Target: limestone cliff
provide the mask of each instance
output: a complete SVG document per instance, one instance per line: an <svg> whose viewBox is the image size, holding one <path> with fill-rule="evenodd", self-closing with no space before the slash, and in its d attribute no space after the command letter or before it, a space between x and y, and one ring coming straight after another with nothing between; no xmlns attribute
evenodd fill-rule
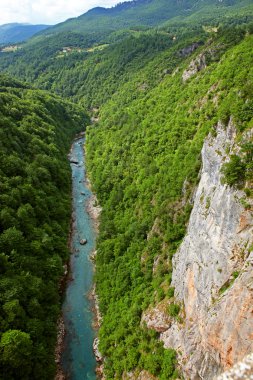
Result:
<svg viewBox="0 0 253 380"><path fill-rule="evenodd" d="M218 123L215 136L209 135L204 144L202 151L202 168L200 181L194 199L194 205L189 222L187 233L173 260L173 275L172 284L175 288L175 295L177 302L181 303L184 316L183 323L175 321L167 323L167 330L163 325L159 313L159 326L163 326L161 337L166 347L174 347L179 353L179 362L186 379L200 379L209 380L229 368L246 355L253 351L253 276L252 272L253 258L253 221L251 207L244 208L242 200L245 196L244 192L222 184L220 170L223 163L228 159L228 155L237 148L235 144L236 131L231 122L227 128ZM155 324L153 319L153 329Z"/></svg>
<svg viewBox="0 0 253 380"><path fill-rule="evenodd" d="M214 380L252 380L253 378L253 353L251 354L246 356L243 360L238 363L235 364L232 368L215 378Z"/></svg>

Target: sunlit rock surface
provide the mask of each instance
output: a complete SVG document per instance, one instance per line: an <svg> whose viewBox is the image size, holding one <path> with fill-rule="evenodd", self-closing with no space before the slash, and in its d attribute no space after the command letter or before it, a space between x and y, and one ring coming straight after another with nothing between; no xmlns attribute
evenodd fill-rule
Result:
<svg viewBox="0 0 253 380"><path fill-rule="evenodd" d="M175 288L175 296L183 305L185 316L184 322L180 324L174 321L169 328L160 335L166 347L172 347L178 350L180 364L186 379L201 379L208 380L228 369L253 351L253 274L252 270L253 260L252 244L253 240L253 222L251 210L245 210L240 200L245 197L244 192L222 185L220 170L223 163L228 160L228 156L236 147L234 142L236 135L235 129L231 122L227 128L218 123L216 130L216 136L208 136L202 150L202 166L201 177L195 198L186 236L180 248L174 257L173 264L174 268L172 284Z"/></svg>
<svg viewBox="0 0 253 380"><path fill-rule="evenodd" d="M253 378L253 354L251 354L246 356L243 360L236 364L229 370L220 375L213 380L252 380Z"/></svg>

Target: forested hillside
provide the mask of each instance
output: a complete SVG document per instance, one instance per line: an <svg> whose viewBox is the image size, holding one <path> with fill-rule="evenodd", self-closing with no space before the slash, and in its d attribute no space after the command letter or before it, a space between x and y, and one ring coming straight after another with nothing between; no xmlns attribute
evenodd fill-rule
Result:
<svg viewBox="0 0 253 380"><path fill-rule="evenodd" d="M67 243L69 231L71 210L71 195L70 170L67 156L73 136L84 128L87 118L79 107L17 81L1 75L0 80L0 151L1 162L0 173L1 178L0 187L0 296L0 378L5 380L16 379L46 379L53 378L55 370L54 355L56 340L56 323L60 308L59 282L64 270L63 265L67 262L69 253Z"/></svg>
<svg viewBox="0 0 253 380"><path fill-rule="evenodd" d="M76 18L71 19L57 25L41 33L41 36L70 31L87 35L92 34L98 38L105 38L114 31L130 29L137 27L144 29L151 26L159 26L169 20L182 22L182 21L193 18L200 20L200 18L213 20L215 15L216 21L230 15L231 13L237 16L243 11L252 14L251 4L251 0L182 0L178 1L174 0L135 0L131 1L122 2L113 7L108 9L100 7L97 7Z"/></svg>
<svg viewBox="0 0 253 380"><path fill-rule="evenodd" d="M197 52L178 67L170 68L171 75L166 75L155 88L144 95L137 85L133 91L133 84L127 83L103 108L99 127L89 127L87 140L88 160L93 185L103 209L98 247L96 280L103 320L100 332L101 343L100 347L103 354L109 360L105 362L108 378L112 379L115 374L120 379L125 371L129 371L136 367L143 368L162 379L173 378L173 360L170 351L163 352L161 347L141 326L142 313L151 305L155 305L163 300L168 316L184 323L179 304L173 299L174 290L170 285L172 273L172 258L184 236L192 205L191 201L201 164L200 153L205 136L210 132L214 134L217 122L221 121L225 127L231 117L240 132L252 126L253 113L251 84L252 76L252 36L245 36L237 46L228 48L223 57L219 55L219 40L200 48ZM197 75L183 82L182 75L192 59L200 57L205 63ZM210 53L214 55L214 61L208 59ZM124 351L124 359L119 359Z"/></svg>
<svg viewBox="0 0 253 380"><path fill-rule="evenodd" d="M106 379L159 379L164 380L182 378L185 364L181 357L183 352L172 345L165 349L159 337L165 326L154 329L147 329L145 315L159 305L160 311L167 325L177 325L181 331L186 325L186 311L183 302L177 299L172 285L173 259L185 236L194 201L195 190L200 178L201 152L206 136L217 136L217 125L225 129L232 124L236 132L236 147L223 146L228 156L222 170L224 182L227 186L244 192L243 207L251 213L252 191L252 143L253 94L252 90L253 34L253 7L250 1L223 0L185 1L142 0L121 4L111 9L96 8L76 19L70 20L31 40L20 51L0 56L0 66L2 70L73 101L89 112L95 122L87 128L86 157L91 183L102 209L97 247L95 282L103 321L99 331L99 348L104 358L104 372ZM66 245L69 209L69 181L66 176L67 164L62 160L79 119L79 109L52 96L16 82L10 86L6 78L2 92L4 117L13 133L1 149L14 150L7 158L6 151L2 155L7 163L1 168L4 180L1 184L6 191L4 201L0 247L3 252L4 289L7 294L3 301L3 322L6 332L2 336L1 346L5 370L15 379L13 369L22 363L23 378L45 378L42 367L48 356L52 356L55 337L54 324L58 311L59 296L51 283L56 283L62 271L62 262L67 258ZM24 342L27 353L33 351L37 360L29 371L31 357L23 352L13 355L19 342ZM8 290L10 275L17 283L15 292ZM233 280L220 291L223 295L240 273L234 270ZM205 202L205 214L209 211L210 201L203 196L201 203ZM47 366L46 377L52 378L53 366ZM36 340L35 330L39 331L40 343ZM24 296L25 285L30 298ZM44 307L45 299L51 301ZM66 125L74 125L71 131ZM211 360L206 366L212 368ZM9 357L16 359L8 363Z"/></svg>
<svg viewBox="0 0 253 380"><path fill-rule="evenodd" d="M175 46L175 50L179 50L196 39L196 42L209 38L216 29L222 34L223 28L230 29L231 39L236 39L240 38L241 31L253 21L253 12L250 0L239 1L235 0L222 1L210 0L203 1L191 0L177 2L160 0L142 0L140 1L126 2L109 9L96 8L79 17L58 25L45 31L39 35L31 39L16 52L1 54L0 59L0 68L23 80L34 83L40 88L50 90L80 103L87 109L92 105L97 106L106 100L120 86L154 58L159 59L159 53ZM165 54L158 63L154 62L155 68L151 78L161 76L160 67L164 66L167 58ZM104 14L110 28L107 28L103 21ZM145 25L140 22L143 18Z"/></svg>

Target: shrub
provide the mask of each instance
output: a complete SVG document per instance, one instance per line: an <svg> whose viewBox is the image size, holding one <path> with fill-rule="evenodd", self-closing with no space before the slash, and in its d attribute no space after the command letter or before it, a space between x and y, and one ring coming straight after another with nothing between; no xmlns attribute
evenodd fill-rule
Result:
<svg viewBox="0 0 253 380"><path fill-rule="evenodd" d="M170 298L174 297L174 289L175 291L174 287L170 287L168 290L168 297Z"/></svg>
<svg viewBox="0 0 253 380"><path fill-rule="evenodd" d="M178 304L171 303L168 307L168 313L171 317L175 317L179 314L180 310L180 305Z"/></svg>
<svg viewBox="0 0 253 380"><path fill-rule="evenodd" d="M231 155L230 160L229 162L224 164L222 167L221 172L223 175L222 182L228 184L229 186L233 186L238 188L242 187L243 184L245 180L245 177L246 165L238 155Z"/></svg>

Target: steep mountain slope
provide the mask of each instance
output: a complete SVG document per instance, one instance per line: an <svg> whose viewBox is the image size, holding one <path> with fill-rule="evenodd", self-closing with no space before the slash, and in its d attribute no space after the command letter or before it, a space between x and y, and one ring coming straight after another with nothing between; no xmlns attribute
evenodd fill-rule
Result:
<svg viewBox="0 0 253 380"><path fill-rule="evenodd" d="M191 7L199 7L203 6L200 1L182 0L184 1L164 0L139 0L137 1L130 1L121 3L111 8L107 9L100 7L95 8L82 15L77 18L72 19L56 26L51 30L44 34L49 34L64 31L75 31L81 33L88 33L100 31L105 32L110 32L114 30L125 29L138 25L143 26L153 26L158 24L173 17L187 12L191 12Z"/></svg>
<svg viewBox="0 0 253 380"><path fill-rule="evenodd" d="M91 180L103 210L101 216L96 263L96 283L102 320L99 336L99 349L104 357L104 372L107 379L158 379L165 380L182 377L197 379L210 379L251 351L250 332L251 267L252 169L252 119L253 115L252 70L252 1L146 1L124 3L110 10L95 9L76 20L71 20L55 28L51 33L34 38L20 52L0 58L1 68L38 85L73 99L92 111L94 123L87 131L86 154ZM228 304L232 299L234 306L231 314L236 320L234 326L229 317ZM132 22L137 22L138 26L119 30ZM159 24L159 28L146 28L151 22ZM240 293L245 306L240 310ZM99 19L100 25L96 32L93 28ZM171 13L165 13L169 3ZM240 237L240 241L236 248L234 243ZM84 33L89 26L92 33Z"/></svg>
<svg viewBox="0 0 253 380"><path fill-rule="evenodd" d="M56 323L60 308L59 282L64 270L63 266L69 258L67 245L71 207L70 184L71 178L67 155L73 135L82 129L86 118L79 107L46 93L0 75L0 155L1 159L0 178L0 295L0 379L46 379L53 378L55 370L54 351L56 340Z"/></svg>
<svg viewBox="0 0 253 380"><path fill-rule="evenodd" d="M23 42L30 38L35 34L49 27L48 25L35 25L23 24L15 23L12 23L8 24L0 25L0 44Z"/></svg>
<svg viewBox="0 0 253 380"><path fill-rule="evenodd" d="M250 0L239 1L235 0L224 1L212 0L199 1L199 0L170 1L160 0L141 0L119 4L115 8L106 9L96 8L77 18L48 29L30 40L17 52L0 55L0 68L24 80L37 83L41 88L52 89L61 94L65 91L66 96L76 96L81 84L90 72L93 77L98 68L93 70L94 65L97 66L97 60L107 60L107 54L100 56L99 51L119 41L124 41L126 49L133 49L134 42L128 46L126 38L142 36L143 29L147 31L147 40L149 36L150 26L155 25L159 28L161 41L153 39L153 45L151 49L156 50L154 43L160 51L160 44L168 44L174 37L178 38L182 33L186 39L188 33L196 32L196 28L210 30L224 24L224 22L231 23L231 18L235 23L235 28L240 24L248 24L253 18L253 8ZM141 49L141 42L146 48L147 41L131 40L137 42ZM75 90L64 90L70 81ZM85 87L89 92L90 84ZM90 59L92 55L99 56ZM83 73L88 69L89 73ZM71 79L71 75L76 77Z"/></svg>
<svg viewBox="0 0 253 380"><path fill-rule="evenodd" d="M187 58L184 64L171 70L151 91L139 89L139 82L126 83L101 110L99 126L89 128L87 143L87 156L93 184L103 208L97 256L97 267L96 280L103 320L100 332L100 349L106 358L105 367L107 378L137 378L144 370L161 379L173 378L173 362L141 325L147 325L159 333L169 330L163 336L167 347L178 349L181 368L187 377L211 379L213 375L251 351L252 347L246 343L243 347L237 342L236 331L249 337L249 330L240 323L235 327L234 338L231 342L233 353L227 363L222 359L217 359L222 346L208 347L207 339L202 352L203 358L197 358L201 345L196 349L194 344L199 344L199 336L194 342L188 341L192 335L191 325L197 330L202 328L201 321L206 322L206 318L196 312L196 304L209 289L205 282L198 281L192 291L186 276L186 252L184 245L176 256L173 275L172 258L184 236L193 201L193 195L201 163L200 154L205 136L210 132L220 134L216 127L222 124L225 131L231 116L237 132L237 142L242 141L243 132L252 127L252 93L250 89L252 77L252 36L248 36L235 48L229 48L225 55L219 56L220 39L198 48L193 57ZM247 288L239 274L248 263L247 254L229 266L221 248L217 248L216 255L224 258L217 259L208 253L207 247L201 245L199 265L209 273L218 281L215 285L216 297L213 291L197 308L210 308L209 302L215 302L213 308L214 315L207 330L212 335L211 323L224 324L222 309L228 301L226 293L219 302L219 288L221 293L234 284L235 292ZM210 228L209 209L217 214L214 204L218 200L207 192L202 197L200 188L196 196L201 198L203 215L202 222L191 234L196 238L196 229L201 234ZM251 216L251 200L247 200L247 196L252 196L252 171L249 170L245 192L235 193ZM231 210L235 227L229 236L236 231L243 207L236 204L237 215ZM247 252L252 250L249 230L247 236L242 232L242 243ZM210 163L213 176L219 177L219 166ZM226 229L217 244L226 243ZM217 156L221 159L223 154L217 143ZM232 242L227 248L229 257L233 252ZM229 319L223 331L225 337L230 325ZM245 325L251 325L246 311ZM248 133L250 148L252 154L252 139ZM219 210L226 210L221 200ZM134 367L138 369L131 375L127 375ZM209 192L217 185L217 195L220 189L215 182ZM232 280L222 289L230 275ZM175 329L177 325L173 339L168 337ZM195 263L195 255L187 259ZM236 348L237 344L242 349L240 355ZM232 147L230 139L226 152ZM180 332L186 343L183 347ZM119 359L124 351L124 360ZM215 316L218 309L218 304L221 311ZM234 235L234 241L240 236ZM219 336L218 326L215 332Z"/></svg>
<svg viewBox="0 0 253 380"><path fill-rule="evenodd" d="M36 58L32 57L32 51L28 54L17 56L13 65L8 66L8 72L34 82L42 88L51 90L66 97L71 97L73 100L82 102L83 106L88 107L99 105L107 101L110 96L117 91L120 86L129 81L132 76L138 77L138 71L149 65L153 65L157 68L158 72L154 71L150 76L150 69L146 70L145 80L152 86L152 82L159 81L167 67L166 61L171 59L178 61L184 59L183 55L177 54L176 52L193 42L202 42L210 36L199 28L198 33L190 31L189 29L178 33L176 41L173 41L173 35L166 31L159 32L151 30L144 32L131 32L125 36L124 40L110 45L103 45L99 48L91 51L75 52L53 59L49 58L44 62L39 61L39 52ZM31 60L29 65L28 61L29 56ZM175 54L171 57L173 50ZM3 59L2 66L5 64Z"/></svg>
<svg viewBox="0 0 253 380"><path fill-rule="evenodd" d="M68 31L87 34L100 32L107 33L115 30L126 29L138 26L146 27L159 25L163 22L173 18L179 16L181 20L197 12L211 12L217 10L217 14L223 15L231 10L231 8L236 8L237 11L251 4L250 0L198 0L135 0L121 3L111 8L107 9L99 7L92 9L86 13L76 18L68 20L42 33L50 35L57 32Z"/></svg>
<svg viewBox="0 0 253 380"><path fill-rule="evenodd" d="M244 191L234 189L223 184L221 168L224 161L229 159L229 154L237 149L235 142L237 135L232 119L226 129L223 124L218 124L216 128L217 137L209 136L206 140L202 150L202 168L200 182L194 200L194 207L192 211L186 236L180 248L173 259L173 271L172 284L175 288L175 298L184 308L184 325L174 321L169 324L164 324L164 331L161 337L167 347L174 347L181 351L180 359L186 378L196 379L200 378L211 379L222 370L227 369L253 351L253 345L251 337L253 324L252 309L253 294L252 287L252 260L253 226L252 199L246 197ZM252 128L244 135L244 139L252 144ZM250 182L246 186L252 186Z"/></svg>

